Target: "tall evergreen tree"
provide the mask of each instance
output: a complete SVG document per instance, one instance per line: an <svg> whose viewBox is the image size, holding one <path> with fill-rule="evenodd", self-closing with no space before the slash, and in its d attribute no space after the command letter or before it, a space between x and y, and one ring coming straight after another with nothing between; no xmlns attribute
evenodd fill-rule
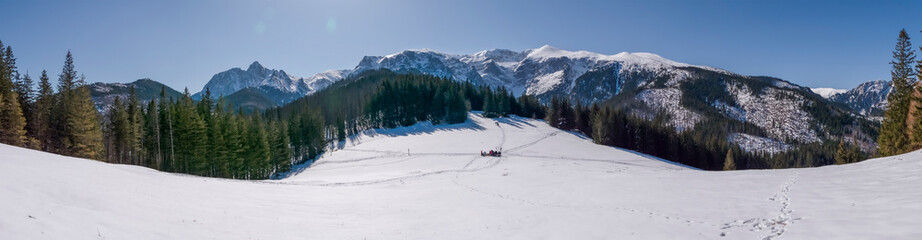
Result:
<svg viewBox="0 0 922 240"><path fill-rule="evenodd" d="M53 105L57 108L52 111L55 115L52 119L56 138L60 138L61 143L58 148L62 154L78 157L94 159L101 159L104 155L104 149L99 115L91 98L89 89L85 84L84 76L77 77L77 73L74 67L72 54L68 51L62 71L59 77L59 87L60 101Z"/></svg>
<svg viewBox="0 0 922 240"><path fill-rule="evenodd" d="M132 84L129 93L126 108L126 113L128 124L128 136L126 145L128 152L128 157L131 164L142 165L144 155L142 152L144 127L143 110L135 88Z"/></svg>
<svg viewBox="0 0 922 240"><path fill-rule="evenodd" d="M732 149L729 149L727 152L723 168L724 171L735 170L736 170L736 164L733 155Z"/></svg>
<svg viewBox="0 0 922 240"><path fill-rule="evenodd" d="M151 100L148 104L144 117L145 124L144 124L144 135L145 139L143 144L145 149L147 162L144 165L156 169L160 169L162 166L162 152L160 132L160 119L158 105L156 100Z"/></svg>
<svg viewBox="0 0 922 240"><path fill-rule="evenodd" d="M161 158L161 164L160 169L167 171L174 171L175 145L173 114L172 108L174 104L172 98L166 98L165 87L162 86L159 103L158 102L160 130L159 137L160 141L159 150Z"/></svg>
<svg viewBox="0 0 922 240"><path fill-rule="evenodd" d="M74 92L72 106L66 111L67 117L67 129L69 130L67 135L70 141L69 151L73 156L92 159L101 159L103 155L103 146L102 131L100 125L99 115L91 98L89 87L85 85L84 77L81 76L78 82L77 88Z"/></svg>
<svg viewBox="0 0 922 240"><path fill-rule="evenodd" d="M5 52L1 41L0 44L0 143L2 143L19 146L26 146L28 142L26 134L26 120L20 104L20 98L14 88L14 81L18 81L16 72L15 59L10 46L6 46Z"/></svg>
<svg viewBox="0 0 922 240"><path fill-rule="evenodd" d="M50 147L52 142L52 128L51 124L52 108L55 103L53 90L48 78L47 71L43 70L39 79L39 89L35 101L33 114L31 118L31 122L29 132L39 143L41 147L39 148L45 151L51 151Z"/></svg>
<svg viewBox="0 0 922 240"><path fill-rule="evenodd" d="M878 139L878 154L881 156L889 156L903 153L908 151L909 140L907 130L907 123L912 87L915 83L914 72L911 64L915 63L915 58L914 51L911 47L910 39L905 29L900 31L895 51L893 53L893 59L890 63L892 67L891 75L892 81L892 89L887 98L888 102L888 107L884 114L884 119L881 124L881 130Z"/></svg>
<svg viewBox="0 0 922 240"><path fill-rule="evenodd" d="M861 157L861 151L857 147L852 144L847 143L843 138L839 143L837 150L835 154L835 164L840 164L838 165L857 162Z"/></svg>
<svg viewBox="0 0 922 240"><path fill-rule="evenodd" d="M35 94L33 90L33 82L30 75L27 72L23 77L19 78L17 77L14 83L14 91L17 93L18 97L17 99L21 108L22 113L27 119L33 117L33 106L34 102ZM26 121L27 129L32 129L30 121Z"/></svg>
<svg viewBox="0 0 922 240"><path fill-rule="evenodd" d="M0 93L5 93L13 90L14 86L13 84L17 74L16 59L13 55L11 46L4 47L1 41L0 43Z"/></svg>
<svg viewBox="0 0 922 240"><path fill-rule="evenodd" d="M912 149L922 148L922 59L916 62L915 68L916 80L911 97L911 101L916 104L910 103L910 106L915 105L915 109L910 109L914 120L911 124L910 144ZM922 54L922 45L919 49Z"/></svg>
<svg viewBox="0 0 922 240"><path fill-rule="evenodd" d="M9 92L0 93L0 143L18 146L25 146L28 142L26 135L26 121L19 106L18 98L16 92L8 91Z"/></svg>
<svg viewBox="0 0 922 240"><path fill-rule="evenodd" d="M205 172L207 167L206 156L206 145L207 139L205 125L187 88L177 104L173 113L174 117L176 145L176 162L179 167L179 171L201 175Z"/></svg>
<svg viewBox="0 0 922 240"><path fill-rule="evenodd" d="M129 131L129 121L125 106L119 97L116 97L112 105L108 111L108 118L106 126L107 145L106 149L108 156L107 158L109 162L116 163L129 163L128 158L129 152L128 148L130 135Z"/></svg>

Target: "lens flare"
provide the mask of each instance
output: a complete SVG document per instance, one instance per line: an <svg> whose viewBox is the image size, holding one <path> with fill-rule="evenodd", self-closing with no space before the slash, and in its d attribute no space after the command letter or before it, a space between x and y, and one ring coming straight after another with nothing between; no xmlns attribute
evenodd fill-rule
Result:
<svg viewBox="0 0 922 240"><path fill-rule="evenodd" d="M337 30L336 20L331 18L327 20L326 27L328 33L333 33Z"/></svg>

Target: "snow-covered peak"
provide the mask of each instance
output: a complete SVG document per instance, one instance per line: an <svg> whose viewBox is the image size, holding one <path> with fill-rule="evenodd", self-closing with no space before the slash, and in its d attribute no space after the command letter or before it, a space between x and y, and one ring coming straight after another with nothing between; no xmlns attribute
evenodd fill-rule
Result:
<svg viewBox="0 0 922 240"><path fill-rule="evenodd" d="M545 59L550 58L558 58L565 57L573 59L581 59L585 58L596 59L603 59L608 56L602 54L585 51L569 51L563 50L549 45L545 45L541 47L536 49L526 50L528 59L529 58Z"/></svg>
<svg viewBox="0 0 922 240"><path fill-rule="evenodd" d="M824 98L829 98L834 95L836 94L843 93L847 92L848 90L843 89L827 88L811 88L810 90Z"/></svg>
<svg viewBox="0 0 922 240"><path fill-rule="evenodd" d="M712 67L688 64L675 61L668 59L656 54L644 52L638 52L634 53L628 52L622 52L612 55L608 55L586 51L571 51L563 50L549 45L545 45L539 48L527 50L522 53L527 53L527 58L539 60L545 60L565 57L571 59L599 62L618 62L623 64L649 68L655 68L659 69L673 67L695 67L730 74L734 73L721 69Z"/></svg>
<svg viewBox="0 0 922 240"><path fill-rule="evenodd" d="M254 62L250 64L246 71L249 72L260 71L264 71L265 69L258 61L254 61Z"/></svg>
<svg viewBox="0 0 922 240"><path fill-rule="evenodd" d="M505 49L492 49L478 52L467 56L462 56L462 61L469 62L483 62L491 60L498 63L515 62L521 61L526 55L521 52L516 52L511 50Z"/></svg>
<svg viewBox="0 0 922 240"><path fill-rule="evenodd" d="M677 62L669 59L664 58L656 54L643 52L634 53L626 52L622 52L614 55L608 56L607 55L607 59L609 59L629 63L640 64L644 65L661 64L677 67L685 67L694 66L690 64Z"/></svg>
<svg viewBox="0 0 922 240"><path fill-rule="evenodd" d="M453 55L440 52L427 48L423 48L425 49L411 49L405 50L400 52L387 55L382 58L378 60L380 62L385 60L386 59L392 59L400 56L418 54L425 54L436 55L440 56L449 57L453 56Z"/></svg>

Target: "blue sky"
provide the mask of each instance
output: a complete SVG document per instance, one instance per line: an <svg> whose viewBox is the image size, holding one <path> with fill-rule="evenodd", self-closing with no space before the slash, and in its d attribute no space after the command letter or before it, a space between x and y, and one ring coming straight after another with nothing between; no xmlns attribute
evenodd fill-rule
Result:
<svg viewBox="0 0 922 240"><path fill-rule="evenodd" d="M774 76L810 87L850 88L866 80L889 79L890 57L899 30L906 27L918 48L922 42L921 1L556 1L408 1L349 0L335 1L226 1L214 0L174 1L41 1L0 0L2 7L0 37L4 44L13 46L20 70L35 76L43 69L49 70L54 80L61 69L66 51L73 51L77 69L91 82L128 82L141 78L151 78L178 89L188 86L193 93L199 91L213 74L235 67L245 68L254 60L297 76L308 76L330 69L352 68L366 55L384 55L407 49L428 48L449 53L471 53L486 49L503 48L520 51L548 44L565 50L584 50L608 54L623 52L651 52L676 61L722 68L742 74Z"/></svg>

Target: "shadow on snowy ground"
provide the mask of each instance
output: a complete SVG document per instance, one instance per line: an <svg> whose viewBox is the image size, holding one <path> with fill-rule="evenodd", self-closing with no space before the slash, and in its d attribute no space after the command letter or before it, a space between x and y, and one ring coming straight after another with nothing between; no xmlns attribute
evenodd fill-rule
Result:
<svg viewBox="0 0 922 240"><path fill-rule="evenodd" d="M482 131L487 129L470 119L470 118L463 123L455 124L440 124L434 125L430 122L420 122L411 126L388 129L374 129L368 130L361 134L354 135L349 137L350 141L355 142L360 139L363 135L371 137L382 136L394 137L415 135L430 134L442 131L460 131L467 130Z"/></svg>
<svg viewBox="0 0 922 240"><path fill-rule="evenodd" d="M492 119L492 120L505 124L521 129L525 126L529 126L530 127L535 128L536 126L524 120L523 118L515 116L509 116L511 117L501 118L496 118Z"/></svg>

